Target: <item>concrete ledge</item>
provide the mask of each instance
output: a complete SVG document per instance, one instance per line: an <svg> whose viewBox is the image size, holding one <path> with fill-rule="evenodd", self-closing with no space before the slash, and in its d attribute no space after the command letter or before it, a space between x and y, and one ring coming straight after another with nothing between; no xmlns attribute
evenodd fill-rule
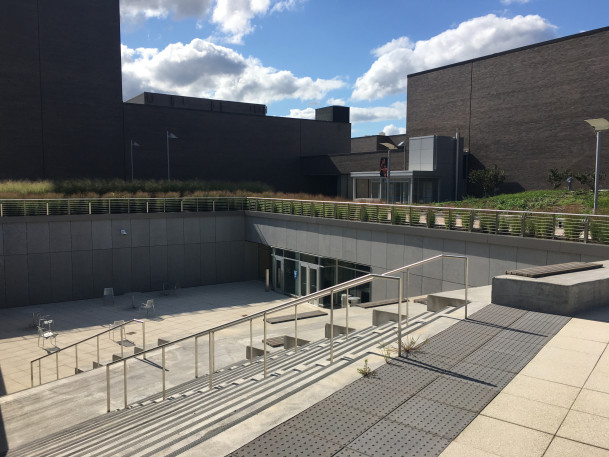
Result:
<svg viewBox="0 0 609 457"><path fill-rule="evenodd" d="M372 321L372 325L379 326L389 322L398 322L398 313L389 311L378 310L374 309L373 312Z"/></svg>
<svg viewBox="0 0 609 457"><path fill-rule="evenodd" d="M161 338L158 338L157 345L160 346L164 344L170 343L170 340Z"/></svg>
<svg viewBox="0 0 609 457"><path fill-rule="evenodd" d="M609 305L609 261L603 261L603 268L538 278L532 278L510 275L503 275L492 278L492 303L535 311L569 316L586 310Z"/></svg>
<svg viewBox="0 0 609 457"><path fill-rule="evenodd" d="M347 333L347 327L343 326L334 325L334 336ZM330 338L330 334L331 324L327 323L325 325L325 338ZM353 328L349 328L349 333L357 331Z"/></svg>
<svg viewBox="0 0 609 457"><path fill-rule="evenodd" d="M246 345L246 359L250 359L250 353L252 358L264 355L264 349L262 349L254 347L248 345L247 347Z"/></svg>
<svg viewBox="0 0 609 457"><path fill-rule="evenodd" d="M141 348L136 346L135 348L134 346L134 354L138 354L144 352L144 349Z"/></svg>
<svg viewBox="0 0 609 457"><path fill-rule="evenodd" d="M120 359L124 358L120 356L122 355L114 354L112 356L112 361L122 360Z"/></svg>
<svg viewBox="0 0 609 457"><path fill-rule="evenodd" d="M440 311L445 308L450 306L455 307L461 306L465 304L465 300L438 294L432 294L427 296L427 310L432 312L436 312Z"/></svg>
<svg viewBox="0 0 609 457"><path fill-rule="evenodd" d="M293 336L284 335L283 340L283 345L285 349L294 348L295 346L296 340ZM310 341L302 339L298 339L298 346L303 346L309 343Z"/></svg>

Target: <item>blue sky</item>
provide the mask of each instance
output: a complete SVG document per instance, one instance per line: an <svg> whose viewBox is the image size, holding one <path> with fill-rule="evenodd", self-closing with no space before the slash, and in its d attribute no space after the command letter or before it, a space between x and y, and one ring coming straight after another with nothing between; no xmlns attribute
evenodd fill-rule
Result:
<svg viewBox="0 0 609 457"><path fill-rule="evenodd" d="M124 98L128 99L143 91L148 91L267 104L269 116L313 118L315 108L336 104L351 107L352 136L404 133L406 126L407 74L609 25L609 2L605 0L279 0L120 0Z"/></svg>

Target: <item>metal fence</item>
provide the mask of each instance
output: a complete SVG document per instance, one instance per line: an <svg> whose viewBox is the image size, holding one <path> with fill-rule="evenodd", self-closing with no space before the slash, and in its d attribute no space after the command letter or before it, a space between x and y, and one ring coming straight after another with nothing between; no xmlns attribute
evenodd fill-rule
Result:
<svg viewBox="0 0 609 457"><path fill-rule="evenodd" d="M521 211L512 211L446 207L323 201L299 200L247 197L185 197L179 198L43 199L12 199L0 200L0 217L113 214L168 213L185 212L250 211L363 222L423 227L434 229L465 231L510 236L528 237L586 243L609 244L609 216Z"/></svg>

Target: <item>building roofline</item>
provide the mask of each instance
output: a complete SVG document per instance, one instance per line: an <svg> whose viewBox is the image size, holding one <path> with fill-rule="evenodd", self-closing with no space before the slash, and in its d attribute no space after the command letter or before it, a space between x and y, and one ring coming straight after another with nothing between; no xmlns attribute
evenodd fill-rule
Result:
<svg viewBox="0 0 609 457"><path fill-rule="evenodd" d="M573 39L592 35L603 32L609 31L609 26L600 28L550 40L532 44L492 54L450 64L414 73L408 74L407 78L413 76L417 76L449 68L497 57L504 55L538 47L552 44Z"/></svg>

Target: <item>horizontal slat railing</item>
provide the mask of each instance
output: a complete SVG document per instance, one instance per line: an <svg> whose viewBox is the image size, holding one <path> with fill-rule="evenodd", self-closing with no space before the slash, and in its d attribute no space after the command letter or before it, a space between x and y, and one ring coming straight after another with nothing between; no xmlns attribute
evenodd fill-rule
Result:
<svg viewBox="0 0 609 457"><path fill-rule="evenodd" d="M250 211L352 221L421 227L435 229L476 232L496 235L528 237L586 243L609 244L609 216L599 215L481 209L412 205L393 205L370 203L302 200L250 197L177 197L171 198L51 199L0 199L0 217L118 214L189 212Z"/></svg>

